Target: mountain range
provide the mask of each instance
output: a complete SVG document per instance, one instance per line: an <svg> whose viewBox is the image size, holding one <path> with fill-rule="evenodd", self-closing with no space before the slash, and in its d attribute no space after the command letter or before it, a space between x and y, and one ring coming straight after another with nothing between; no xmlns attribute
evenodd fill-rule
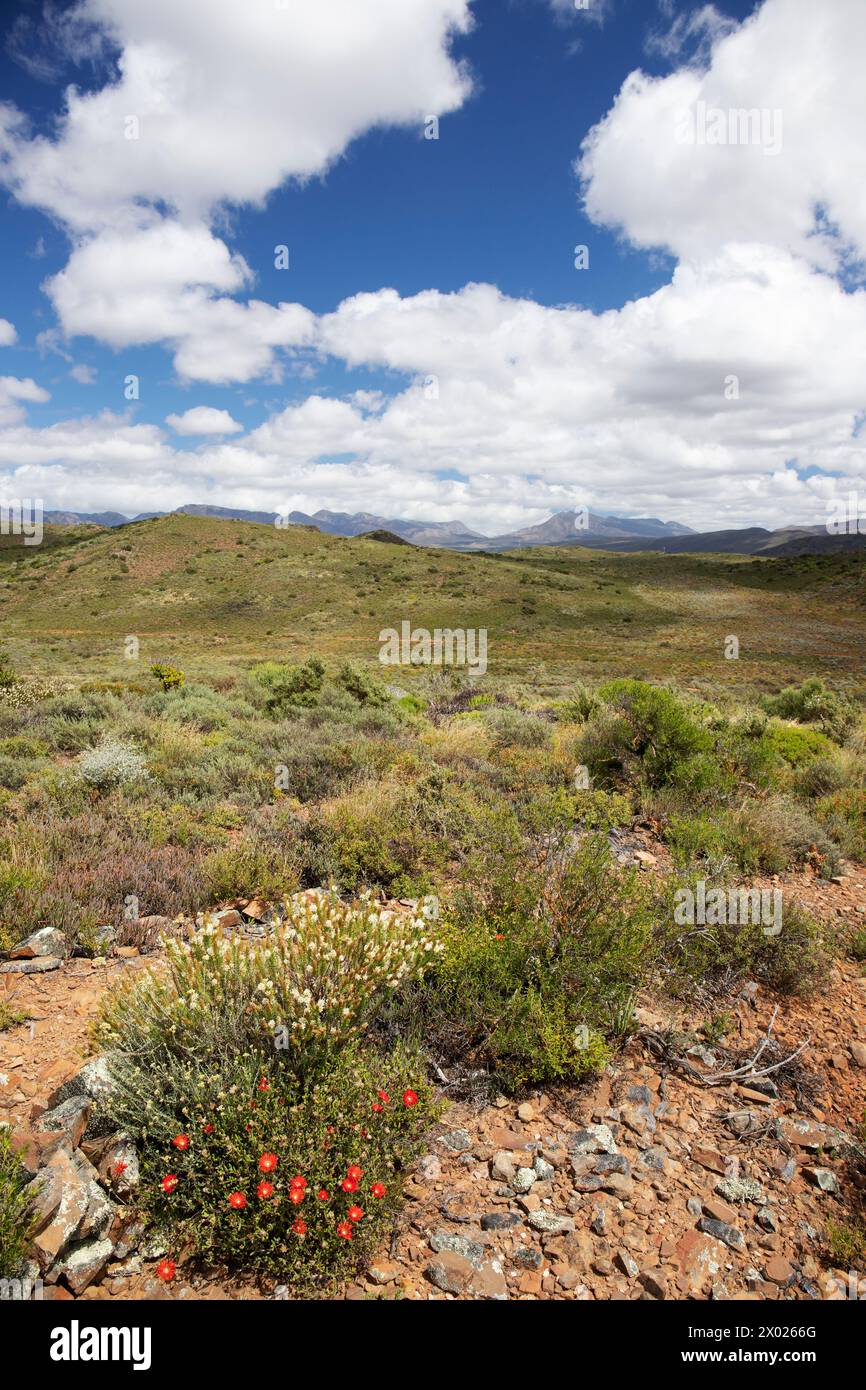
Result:
<svg viewBox="0 0 866 1390"><path fill-rule="evenodd" d="M667 553L725 553L773 556L815 554L862 548L866 543L866 523L861 522L861 534L831 535L823 526L785 527L774 530L757 527L698 532L682 524L651 518L624 518L571 510L558 512L542 523L492 537L474 531L458 520L437 523L399 518L388 518L366 512L346 513L321 509L313 514L293 510L287 517L277 513L189 503L173 510L175 514L284 526L309 526L331 535L350 538L375 534L379 539L389 535L415 545L466 551L499 551L541 546L578 546L628 551L651 550ZM132 518L113 511L91 513L51 510L44 512L45 522L59 526L87 524L111 528L167 515L163 512L140 513Z"/></svg>

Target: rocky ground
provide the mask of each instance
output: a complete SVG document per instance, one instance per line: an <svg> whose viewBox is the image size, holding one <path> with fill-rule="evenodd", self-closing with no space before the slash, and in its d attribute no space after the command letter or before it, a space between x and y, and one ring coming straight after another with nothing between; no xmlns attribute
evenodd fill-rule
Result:
<svg viewBox="0 0 866 1390"><path fill-rule="evenodd" d="M673 1016L656 1001L642 1000L638 1032L613 1065L591 1084L534 1095L518 1104L501 1096L485 1103L452 1102L409 1182L400 1223L363 1280L342 1290L344 1298L399 1297L430 1299L824 1299L851 1296L851 1271L831 1266L825 1241L829 1222L845 1222L863 1194L858 1169L844 1158L846 1138L860 1131L866 1109L866 977L852 963L840 962L826 991L812 1001L774 999L751 982L716 1008L728 1015L725 1037L713 1047L697 1038L697 1016ZM103 960L58 960L46 969L10 961L0 968L0 1000L31 1014L29 1021L0 1034L0 1118L10 1122L24 1145L27 1162L43 1183L33 1276L42 1273L46 1298L281 1298L286 1290L182 1268L169 1286L154 1277L160 1251L148 1246L133 1217L135 1157L98 1129L99 1063L80 1069L88 1050L88 1030L104 989L153 961L132 945ZM832 884L802 873L773 880L823 918L858 924L866 910L866 869L855 869ZM855 1271L855 1291L866 1295L866 1270ZM639 849L649 870L652 852Z"/></svg>

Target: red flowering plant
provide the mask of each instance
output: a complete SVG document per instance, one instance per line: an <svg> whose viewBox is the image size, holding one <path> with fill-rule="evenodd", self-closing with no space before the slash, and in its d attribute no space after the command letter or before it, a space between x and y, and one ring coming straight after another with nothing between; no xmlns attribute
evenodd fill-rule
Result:
<svg viewBox="0 0 866 1390"><path fill-rule="evenodd" d="M186 1068L180 1068L189 1089L160 1126L163 1136L142 1146L141 1210L159 1227L171 1252L193 1249L206 1261L229 1261L233 1266L270 1273L300 1289L355 1272L387 1236L401 1192L401 1174L418 1152L436 1111L419 1056L400 1048L384 1058L372 1048L347 1048L341 1057L304 1090L291 1070L272 1060L266 1074L259 1058L222 1059L213 1081L194 1085ZM372 1101L382 1089L395 1100L377 1114L372 1111ZM172 1140L179 1131L189 1137L189 1146L179 1148ZM264 1073L269 1086L259 1086Z"/></svg>

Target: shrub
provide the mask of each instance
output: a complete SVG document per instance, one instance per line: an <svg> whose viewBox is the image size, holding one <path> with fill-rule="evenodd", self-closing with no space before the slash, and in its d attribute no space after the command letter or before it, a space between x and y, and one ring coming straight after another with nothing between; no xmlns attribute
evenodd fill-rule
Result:
<svg viewBox="0 0 866 1390"><path fill-rule="evenodd" d="M153 664L150 669L152 674L160 683L164 692L184 686L184 674L176 668L160 664Z"/></svg>
<svg viewBox="0 0 866 1390"><path fill-rule="evenodd" d="M282 921L270 937L251 943L239 936L225 937L213 921L190 942L167 942L167 973L148 974L106 1006L102 1027L117 1063L152 1055L199 1060L203 1066L227 1052L273 1055L275 1037L283 1043L284 1064L303 1075L328 1055L363 1032L380 997L408 979L420 977L437 950L424 915L396 914L379 909L368 897L347 905L332 893L321 892L284 902Z"/></svg>
<svg viewBox="0 0 866 1390"><path fill-rule="evenodd" d="M566 836L552 833L528 847L513 820L503 811L489 820L487 845L466 863L464 888L456 895L454 918L443 927L444 952L426 989L413 1003L443 1059L470 1059L490 1069L498 1083L510 1089L580 1076L598 1069L608 1057L604 1035L621 1030L630 1018L634 995L652 960L652 886L647 877L617 871L602 837L588 837L571 853Z"/></svg>
<svg viewBox="0 0 866 1390"><path fill-rule="evenodd" d="M558 717L566 722L584 723L592 717L601 707L601 703L597 695L583 683L577 682L571 695L558 705Z"/></svg>
<svg viewBox="0 0 866 1390"><path fill-rule="evenodd" d="M514 708L503 707L489 710L484 716L485 722L493 735L495 746L499 748L515 747L520 748L536 748L544 745L550 741L550 726L542 719L537 716Z"/></svg>
<svg viewBox="0 0 866 1390"><path fill-rule="evenodd" d="M817 723L825 734L840 744L857 722L858 712L856 704L845 696L829 689L820 678L813 677L804 681L800 687L791 686L784 689L776 695L762 697L761 706L770 714L804 723Z"/></svg>
<svg viewBox="0 0 866 1390"><path fill-rule="evenodd" d="M791 767L800 768L812 763L832 751L832 743L826 736L817 730L779 722L774 722L769 725L765 736L779 757Z"/></svg>
<svg viewBox="0 0 866 1390"><path fill-rule="evenodd" d="M25 1191L30 1179L12 1146L11 1130L5 1126L0 1126L0 1278L13 1278L21 1274L29 1241L28 1197Z"/></svg>
<svg viewBox="0 0 866 1390"><path fill-rule="evenodd" d="M0 689L10 689L15 685L17 678L16 673L4 644L0 642Z"/></svg>
<svg viewBox="0 0 866 1390"><path fill-rule="evenodd" d="M376 707L384 707L390 703L390 698L382 682L369 671L350 662L345 662L339 669L336 679L336 684L344 689L361 704Z"/></svg>
<svg viewBox="0 0 866 1390"><path fill-rule="evenodd" d="M272 662L263 663L253 668L250 674L253 680L265 693L265 707L270 715L278 715L296 708L312 707L318 703L324 681L325 668L323 663L317 656L311 656L304 665L296 666Z"/></svg>
<svg viewBox="0 0 866 1390"><path fill-rule="evenodd" d="M279 898L300 888L303 855L298 844L291 841L276 841L251 829L227 846L212 850L201 863L204 898L209 903L255 894L267 899Z"/></svg>
<svg viewBox="0 0 866 1390"><path fill-rule="evenodd" d="M591 736L585 747L584 760L594 775L608 778L618 773L630 780L640 778L652 787L665 785L685 775L687 761L712 751L712 738L671 691L632 679L610 681L599 690L599 696L607 705L607 717L597 726L589 725Z"/></svg>
<svg viewBox="0 0 866 1390"><path fill-rule="evenodd" d="M349 1046L326 1075L318 1075L303 1092L291 1074L275 1065L263 1069L248 1057L224 1057L205 1068L180 1061L160 1084L148 1112L148 1135L142 1158L141 1208L164 1234L172 1251L191 1247L199 1256L271 1273L301 1292L352 1275L387 1237L399 1202L402 1171L419 1151L420 1141L435 1113L428 1086L421 1079L421 1058L401 1048L387 1056ZM171 1193L163 1192L163 1180L170 1173L178 1179ZM170 1141L179 1134L189 1137L188 1148L180 1150Z"/></svg>
<svg viewBox="0 0 866 1390"><path fill-rule="evenodd" d="M149 776L145 760L135 747L113 738L105 738L100 745L81 754L77 763L79 775L85 783L100 790L104 790L123 785L146 781Z"/></svg>
<svg viewBox="0 0 866 1390"><path fill-rule="evenodd" d="M854 788L845 788L822 798L816 803L815 810L816 817L829 835L838 843L843 854L851 858L861 860L866 859L866 790Z"/></svg>

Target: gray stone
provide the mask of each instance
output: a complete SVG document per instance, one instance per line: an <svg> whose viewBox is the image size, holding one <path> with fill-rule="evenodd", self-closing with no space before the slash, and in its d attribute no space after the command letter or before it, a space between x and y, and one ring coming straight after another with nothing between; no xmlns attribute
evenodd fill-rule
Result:
<svg viewBox="0 0 866 1390"><path fill-rule="evenodd" d="M698 1224L698 1230L721 1241L733 1249L742 1251L746 1248L743 1234L732 1226L725 1222L709 1218L703 1218Z"/></svg>
<svg viewBox="0 0 866 1390"><path fill-rule="evenodd" d="M574 1221L572 1217L558 1215L554 1213L542 1210L537 1210L528 1215L528 1224L535 1230L548 1235L569 1234L574 1231Z"/></svg>
<svg viewBox="0 0 866 1390"><path fill-rule="evenodd" d="M457 1235L444 1231L437 1231L430 1238L429 1244L435 1253L450 1252L460 1256L476 1268L479 1268L485 1253L485 1247L479 1242L465 1236Z"/></svg>
<svg viewBox="0 0 866 1390"><path fill-rule="evenodd" d="M760 1183L750 1178L725 1177L715 1184L715 1191L727 1201L733 1203L753 1202L763 1205L766 1201L766 1196Z"/></svg>
<svg viewBox="0 0 866 1390"><path fill-rule="evenodd" d="M595 1172L599 1174L607 1174L612 1173L621 1174L627 1177L631 1175L631 1166L628 1159L624 1155L618 1154L602 1154L595 1161Z"/></svg>
<svg viewBox="0 0 866 1390"><path fill-rule="evenodd" d="M79 1296L97 1276L101 1273L112 1257L113 1245L109 1239L94 1239L77 1245L60 1261L53 1272L59 1277L64 1277L74 1295Z"/></svg>
<svg viewBox="0 0 866 1390"><path fill-rule="evenodd" d="M574 1134L570 1147L570 1151L573 1156L604 1153L611 1154L617 1154L617 1147L610 1129L606 1124L592 1124Z"/></svg>
<svg viewBox="0 0 866 1390"><path fill-rule="evenodd" d="M69 955L68 941L64 933L56 928L45 927L36 931L12 948L10 955L11 960L26 960L49 957L63 959Z"/></svg>
<svg viewBox="0 0 866 1390"><path fill-rule="evenodd" d="M59 968L62 963L61 957L39 957L31 959L12 960L0 966L0 974L15 974L30 975L42 973L48 973Z"/></svg>
<svg viewBox="0 0 866 1390"><path fill-rule="evenodd" d="M459 1153L465 1152L472 1148L472 1141L467 1131L462 1129L457 1129L439 1137L443 1146L453 1151Z"/></svg>
<svg viewBox="0 0 866 1390"><path fill-rule="evenodd" d="M494 1156L491 1167L492 1178L508 1183L512 1183L515 1173L515 1167L512 1154L505 1150L500 1150Z"/></svg>
<svg viewBox="0 0 866 1390"><path fill-rule="evenodd" d="M534 1169L526 1167L520 1167L517 1171L513 1179L512 1185L517 1192L525 1195L530 1191L537 1181L537 1177Z"/></svg>
<svg viewBox="0 0 866 1390"><path fill-rule="evenodd" d="M117 1125L101 1112L116 1088L109 1072L107 1060L103 1055L89 1060L77 1074L60 1085L48 1099L49 1108L58 1106L71 1097L88 1097L93 1103L94 1111L85 1133L85 1139L90 1140L112 1134L117 1130Z"/></svg>
<svg viewBox="0 0 866 1390"><path fill-rule="evenodd" d="M485 1231L498 1231L511 1229L522 1224L522 1218L515 1212L497 1212L484 1214L481 1219L481 1228Z"/></svg>
<svg viewBox="0 0 866 1390"><path fill-rule="evenodd" d="M833 1194L838 1193L838 1181L832 1170L821 1167L813 1167L805 1169L806 1174L811 1182L823 1192Z"/></svg>
<svg viewBox="0 0 866 1390"><path fill-rule="evenodd" d="M541 1157L536 1157L534 1164L534 1169L537 1179L542 1182L552 1181L555 1176L555 1168L551 1164Z"/></svg>

